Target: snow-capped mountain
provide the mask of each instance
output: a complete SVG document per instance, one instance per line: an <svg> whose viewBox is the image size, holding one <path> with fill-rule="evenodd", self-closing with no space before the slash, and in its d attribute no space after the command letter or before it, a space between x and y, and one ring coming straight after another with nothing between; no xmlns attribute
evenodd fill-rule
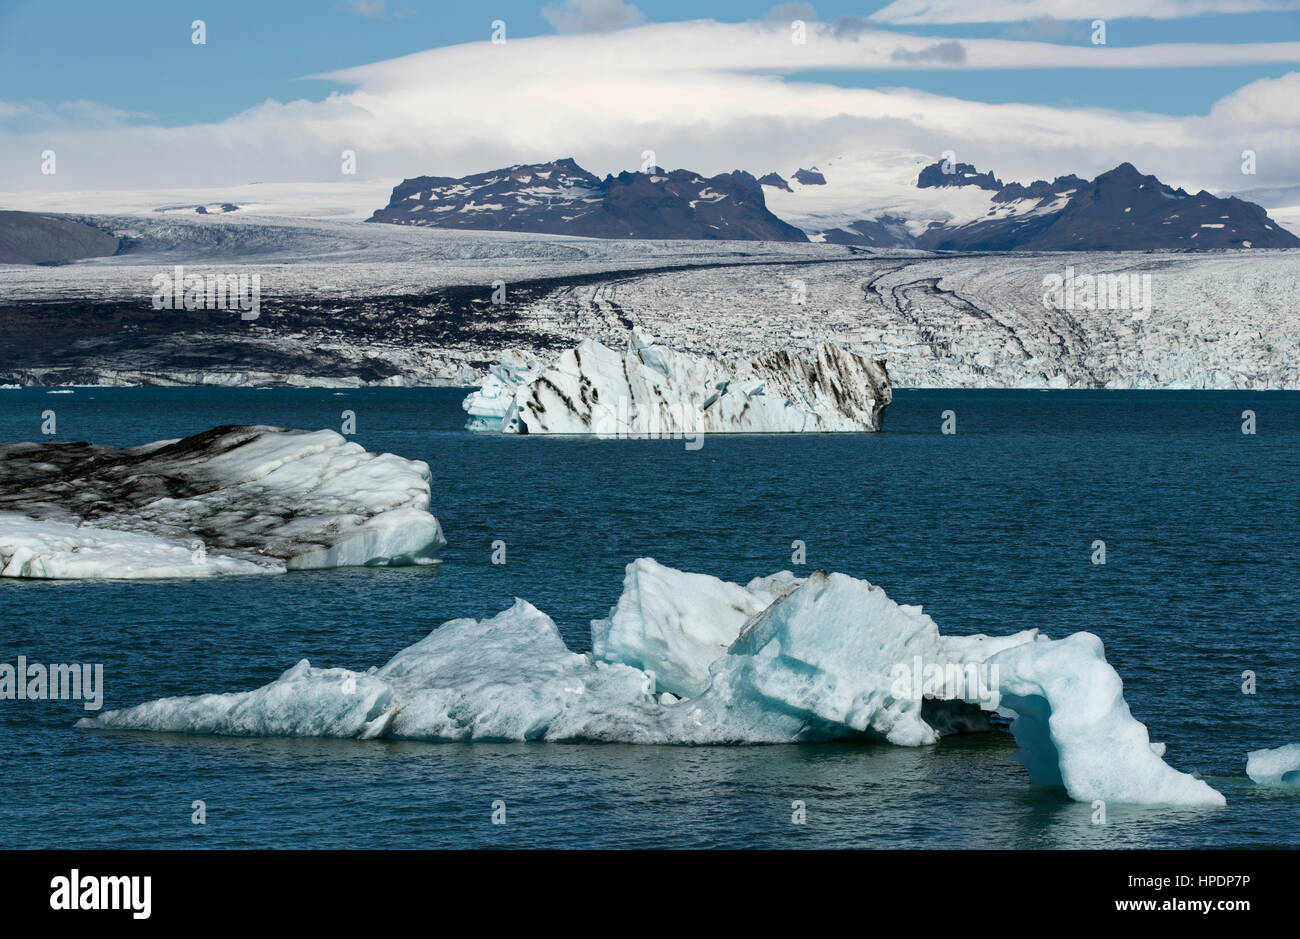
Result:
<svg viewBox="0 0 1300 939"><path fill-rule="evenodd" d="M1171 187L1125 163L1089 181L1072 174L1026 185L1002 182L991 172L980 173L972 164L931 162L916 154L886 154L867 159L844 157L815 168L815 180L803 168L788 181L773 172L762 179L772 211L804 229L814 241L872 246L977 251L1050 250L1124 250L1300 247L1300 238L1278 225L1259 205L1236 198L1219 198L1203 190L1194 194Z"/></svg>
<svg viewBox="0 0 1300 939"><path fill-rule="evenodd" d="M1053 182L1038 181L1027 187L1012 183L992 195L993 207L986 218L951 231L928 230L920 240L922 246L950 250L1119 250L1164 248L1198 250L1221 248L1284 248L1300 246L1300 239L1276 224L1259 205L1234 198L1221 199L1203 190L1194 194L1162 184L1155 176L1141 174L1131 163L1124 163L1089 182L1076 176L1059 177Z"/></svg>
<svg viewBox="0 0 1300 939"><path fill-rule="evenodd" d="M748 173L738 171L708 178L686 170L665 171L656 167L647 173L627 172L601 179L567 158L544 164L519 165L460 178L430 177L409 178L394 188L388 206L375 212L369 221L457 229L492 230L616 238L722 239L731 240L806 241L805 233L774 216L765 205L763 187Z"/></svg>

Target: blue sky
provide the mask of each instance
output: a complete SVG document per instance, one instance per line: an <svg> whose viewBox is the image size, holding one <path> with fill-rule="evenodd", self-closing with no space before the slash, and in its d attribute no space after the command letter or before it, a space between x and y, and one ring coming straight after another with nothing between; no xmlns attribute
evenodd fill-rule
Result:
<svg viewBox="0 0 1300 939"><path fill-rule="evenodd" d="M1097 174L1127 160L1175 185L1224 190L1300 185L1300 0L925 0L788 2L727 0L496 0L428 3L415 0L233 0L180 4L173 0L0 0L0 190L144 189L341 180L342 153L356 153L354 181L465 173L570 155L597 174L637 168L649 149L661 165L705 172L786 170L848 156L867 167L952 151L1010 181ZM488 43L494 19L506 21L508 43ZM1245 150L1256 153L1258 172L1247 177L1240 168ZM206 45L191 43L191 20L206 23ZM1096 18L1107 21L1104 47L1090 41ZM791 19L807 20L806 42L793 41ZM58 153L58 174L44 172L46 151Z"/></svg>
<svg viewBox="0 0 1300 939"><path fill-rule="evenodd" d="M492 19L505 19L510 37L545 36L555 31L540 13L548 0L491 0L485 3L388 1L382 15L360 15L349 2L297 0L226 0L220 3L177 4L174 0L71 0L0 0L0 100L50 104L81 100L126 113L127 123L171 126L220 120L267 100L321 99L341 85L304 76L370 63L432 48L485 39ZM1292 67L1277 63L1199 68L1023 71L1018 69L929 71L821 71L793 74L793 78L858 87L904 87L992 102L1019 102L1145 110L1174 115L1204 114L1215 100L1255 79L1285 75ZM1300 12L1263 12L1170 19L1110 19L1107 26L1107 45L1117 47L1176 42L1244 43L1300 40ZM1035 38L1072 45L1088 45L1089 22L1081 19L1052 23L986 23L892 27L901 33L942 37ZM762 17L774 4L721 0L648 0L637 4L648 23L706 18L735 23ZM813 5L821 21L871 14L886 4L821 0ZM190 21L205 18L209 36L205 47L190 44ZM9 129L23 130L22 119L13 119Z"/></svg>

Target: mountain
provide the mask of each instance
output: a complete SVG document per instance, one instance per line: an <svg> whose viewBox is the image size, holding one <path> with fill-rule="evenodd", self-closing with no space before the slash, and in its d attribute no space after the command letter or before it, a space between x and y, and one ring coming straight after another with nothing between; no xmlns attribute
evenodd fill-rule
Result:
<svg viewBox="0 0 1300 939"><path fill-rule="evenodd" d="M368 221L442 228L526 232L610 238L808 241L805 233L775 216L766 207L763 185L743 170L707 178L686 170L665 171L654 166L649 173L627 172L601 179L567 158L544 164L519 165L460 178L424 176L406 180L394 188L388 206L375 212Z"/></svg>
<svg viewBox="0 0 1300 939"><path fill-rule="evenodd" d="M981 189L997 191L1003 188L1003 184L990 172L981 175L973 165L964 163L948 164L937 162L924 168L918 176L917 188L930 188L956 186L974 186Z"/></svg>
<svg viewBox="0 0 1300 939"><path fill-rule="evenodd" d="M1014 184L1000 189L991 199L996 207L1031 203L1035 210L998 217L994 208L989 218L952 229L932 228L918 240L921 246L944 250L1130 250L1154 248L1200 250L1227 248L1287 248L1300 246L1300 239L1274 223L1261 206L1232 197L1222 199L1203 190L1193 195L1162 183L1155 176L1143 174L1126 162L1088 182L1075 176L1061 177L1050 184L1040 180L1027 187Z"/></svg>
<svg viewBox="0 0 1300 939"><path fill-rule="evenodd" d="M599 178L568 158L547 163L519 165L458 178L427 176L407 179L394 188L387 206L373 213L368 221L452 229L542 233L607 238L808 241L875 247L951 251L1215 249L1300 247L1300 240L1252 202L1175 189L1125 163L1089 181L1071 174L1028 184L1007 183L969 163L935 162L915 153L890 152L839 158L783 176L772 171L758 179L743 170L707 177L687 170L631 172Z"/></svg>
<svg viewBox="0 0 1300 939"><path fill-rule="evenodd" d="M826 185L826 180L823 174L815 168L811 170L801 168L794 173L793 180L804 185Z"/></svg>
<svg viewBox="0 0 1300 939"><path fill-rule="evenodd" d="M922 163L915 155L898 155L868 169L851 157L829 162L816 191L791 180L783 189L764 182L773 211L804 229L814 241L875 246L968 251L1271 248L1300 247L1300 238L1278 225L1260 206L1234 197L1221 198L1203 190L1194 194L1173 188L1125 163L1089 181L1072 174L1025 185L1001 182L992 172L981 173L971 164Z"/></svg>
<svg viewBox="0 0 1300 939"><path fill-rule="evenodd" d="M59 264L88 258L112 255L117 251L119 243L116 237L97 228L69 220L50 218L26 212L12 211L0 211L0 264Z"/></svg>

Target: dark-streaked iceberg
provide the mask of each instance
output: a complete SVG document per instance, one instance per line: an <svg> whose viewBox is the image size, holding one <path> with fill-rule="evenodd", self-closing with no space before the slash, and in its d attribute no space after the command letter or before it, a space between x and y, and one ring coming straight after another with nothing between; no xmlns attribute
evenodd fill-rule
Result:
<svg viewBox="0 0 1300 939"><path fill-rule="evenodd" d="M618 438L693 437L706 434L765 433L868 432L880 430L885 409L893 399L885 363L827 343L802 353L778 349L749 359L728 359L677 352L634 330L623 353L588 339L547 364L530 353L509 352L491 370L480 388L464 400L470 430L523 434L588 434Z"/></svg>
<svg viewBox="0 0 1300 939"><path fill-rule="evenodd" d="M992 729L991 714L1010 721L1032 781L1062 787L1074 800L1148 804L1221 806L1225 799L1203 781L1169 766L1123 698L1121 681L1106 660L1100 640L1086 632L1053 641L1031 629L1005 637L945 636L919 607L898 605L867 581L819 570L802 579L786 571L742 586L640 560L628 565L622 597L606 619L593 622L593 653L573 653L549 616L522 600L490 619L449 621L378 668L361 671L316 668L304 659L272 683L252 691L162 699L83 720L78 726L211 734L313 736L451 741L496 740L602 741L647 744L734 744L876 739L907 746L934 744L945 734Z"/></svg>
<svg viewBox="0 0 1300 939"><path fill-rule="evenodd" d="M57 579L96 578L129 579L282 573L289 570L368 565L433 563L445 542L437 519L429 512L431 476L427 463L371 452L332 431L300 431L261 426L223 426L186 438L124 449L80 443L23 443L0 445L0 576Z"/></svg>

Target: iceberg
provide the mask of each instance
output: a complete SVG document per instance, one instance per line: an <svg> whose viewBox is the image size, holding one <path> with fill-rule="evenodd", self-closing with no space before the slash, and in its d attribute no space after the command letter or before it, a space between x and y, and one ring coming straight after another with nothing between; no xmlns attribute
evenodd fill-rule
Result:
<svg viewBox="0 0 1300 939"><path fill-rule="evenodd" d="M1300 786L1300 744L1288 744L1275 749L1261 749L1247 753L1247 775L1256 783L1267 785Z"/></svg>
<svg viewBox="0 0 1300 939"><path fill-rule="evenodd" d="M0 445L0 576L49 579L202 577L365 565L436 563L436 553L445 543L438 520L429 512L432 473L424 462L370 452L332 431L301 431L259 426L223 426L186 438L124 449L80 443L27 443Z"/></svg>
<svg viewBox="0 0 1300 939"><path fill-rule="evenodd" d="M780 348L743 361L680 353L657 343L651 336L634 330L622 354L589 338L546 365L530 354L509 352L491 369L482 386L464 400L469 430L523 434L593 434L604 437L653 438L695 437L712 433L868 432L880 430L884 411L893 398L886 364L826 343L800 355Z"/></svg>
<svg viewBox="0 0 1300 939"><path fill-rule="evenodd" d="M1006 714L1015 715L1010 728L1021 748L1019 755L1035 784L1060 785L1077 801L1190 805L1224 805L1226 799L1202 780L1176 770L1164 762L1165 745L1151 742L1146 726L1133 717L1122 693L1122 680L1106 660L1102 641L1092 633L1080 632L1059 640L1047 640L1011 647L989 658L989 664L1000 670L1000 702Z"/></svg>
<svg viewBox="0 0 1300 939"><path fill-rule="evenodd" d="M507 350L500 355L497 363L491 366L480 387L465 399L463 406L470 416L466 429L476 431L499 431L511 410L517 390L535 379L542 370L542 360L532 352L521 350Z"/></svg>
<svg viewBox="0 0 1300 939"><path fill-rule="evenodd" d="M318 669L303 659L267 686L250 691L162 699L81 720L78 727L257 736L315 736L443 741L583 741L649 744L744 744L873 739L911 747L934 744L945 734L993 729L992 715L1010 722L1032 782L1063 788L1074 800L1205 806L1224 805L1224 797L1201 780L1170 767L1123 700L1121 680L1106 661L1100 640L1085 632L1054 641L1032 629L1006 636L944 636L920 607L897 604L879 587L847 575L817 571L802 579L786 571L739 585L696 573L680 572L643 557L627 566L622 596L607 618L592 622L593 653L572 652L552 619L522 599L492 618L450 620L376 669Z"/></svg>
<svg viewBox="0 0 1300 939"><path fill-rule="evenodd" d="M653 677L657 688L679 697L692 697L706 691L710 681L710 665L729 649L749 619L759 614L778 598L803 583L788 572L754 580L744 588L705 574L680 572L645 557L627 565L622 596L607 618L590 622L593 651L598 660L635 666Z"/></svg>

